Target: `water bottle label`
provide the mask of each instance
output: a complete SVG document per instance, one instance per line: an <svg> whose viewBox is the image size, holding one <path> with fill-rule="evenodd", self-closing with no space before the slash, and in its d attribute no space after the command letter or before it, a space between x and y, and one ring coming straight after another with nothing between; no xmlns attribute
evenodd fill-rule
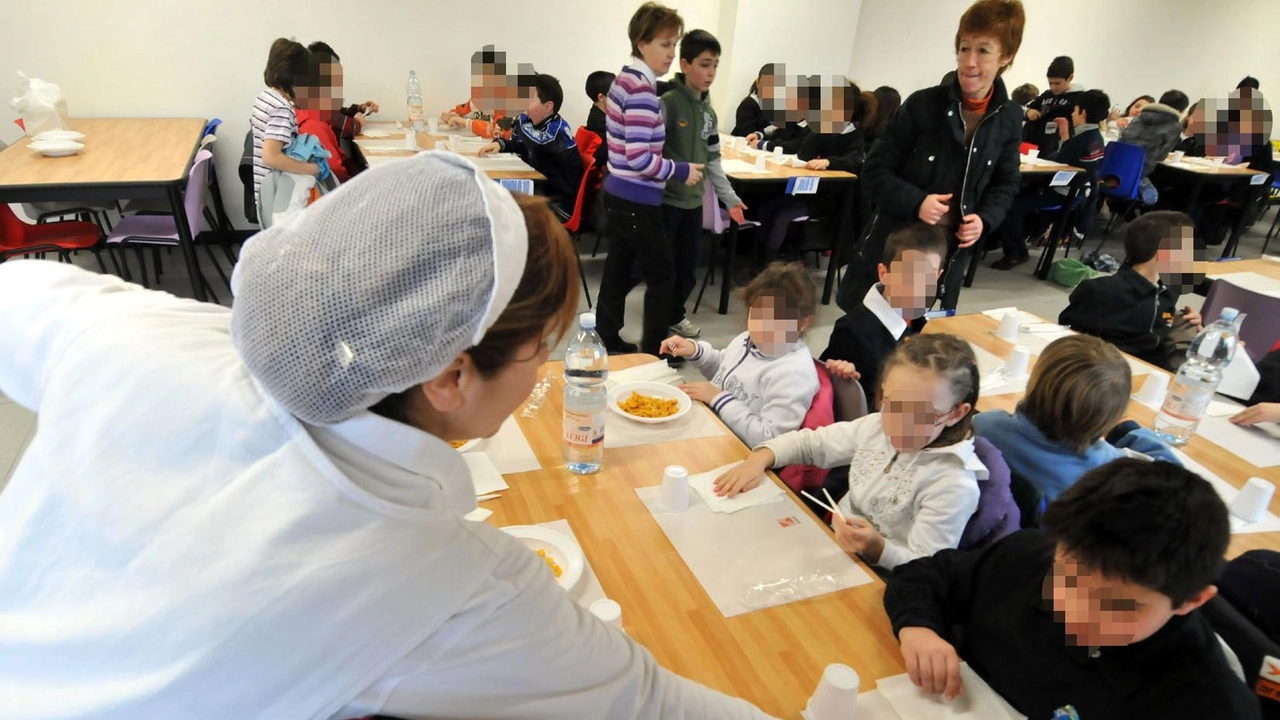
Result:
<svg viewBox="0 0 1280 720"><path fill-rule="evenodd" d="M1220 330L1209 328L1204 331L1197 348L1197 353L1202 357L1209 359L1213 358L1217 350L1221 334Z"/></svg>
<svg viewBox="0 0 1280 720"><path fill-rule="evenodd" d="M410 105L409 110L409 117L410 121L417 122L423 120L424 113L422 105Z"/></svg>
<svg viewBox="0 0 1280 720"><path fill-rule="evenodd" d="M566 444L575 447L586 449L602 444L604 440L604 412L590 413L578 413L566 410L564 414L563 425L563 436Z"/></svg>
<svg viewBox="0 0 1280 720"><path fill-rule="evenodd" d="M1204 416L1212 399L1212 393L1193 389L1180 384L1175 383L1169 392L1161 408L1161 412L1178 419L1186 421L1193 421L1198 420Z"/></svg>

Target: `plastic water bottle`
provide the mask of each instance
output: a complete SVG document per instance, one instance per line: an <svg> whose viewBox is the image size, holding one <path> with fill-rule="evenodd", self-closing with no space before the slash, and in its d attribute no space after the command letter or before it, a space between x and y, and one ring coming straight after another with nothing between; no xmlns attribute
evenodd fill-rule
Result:
<svg viewBox="0 0 1280 720"><path fill-rule="evenodd" d="M579 318L580 329L570 342L566 353L562 452L566 467L575 474L592 474L599 471L603 460L606 400L605 381L607 377L608 354L601 339L595 330L596 320L594 313L583 313Z"/></svg>
<svg viewBox="0 0 1280 720"><path fill-rule="evenodd" d="M423 130L424 115L422 95L420 82L415 71L410 70L407 86L407 96L408 116L413 132L419 132Z"/></svg>
<svg viewBox="0 0 1280 720"><path fill-rule="evenodd" d="M1185 445L1195 432L1209 405L1223 376L1222 371L1231 360L1236 349L1238 330L1235 323L1239 312L1233 308L1223 308L1217 320L1201 330L1188 349L1187 358L1180 368L1170 387L1155 421L1154 430L1168 443L1178 446Z"/></svg>

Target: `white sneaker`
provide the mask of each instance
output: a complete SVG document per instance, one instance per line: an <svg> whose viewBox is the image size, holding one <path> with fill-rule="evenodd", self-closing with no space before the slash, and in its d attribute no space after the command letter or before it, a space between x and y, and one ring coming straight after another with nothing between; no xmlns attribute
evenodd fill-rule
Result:
<svg viewBox="0 0 1280 720"><path fill-rule="evenodd" d="M679 323L675 325L670 326L669 329L672 333L688 339L695 339L700 337L701 331L698 327L692 324L690 320L686 318Z"/></svg>

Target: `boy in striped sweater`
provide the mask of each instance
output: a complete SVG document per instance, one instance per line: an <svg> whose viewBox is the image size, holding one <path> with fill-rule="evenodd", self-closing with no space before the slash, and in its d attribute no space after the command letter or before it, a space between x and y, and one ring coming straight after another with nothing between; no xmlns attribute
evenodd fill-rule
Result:
<svg viewBox="0 0 1280 720"><path fill-rule="evenodd" d="M656 77L667 73L675 57L676 44L683 30L683 21L674 10L649 1L635 12L628 27L633 60L619 72L607 96L607 134L609 173L604 183L607 235L611 242L603 273L597 312L599 333L610 353L636 352L636 346L622 340L620 333L625 321L625 299L632 285L631 270L638 263L646 286L641 351L656 355L668 329L675 283L675 272L671 244L665 233L661 208L666 181L673 178L691 185L701 182L703 165L663 159L665 131L662 109L655 90Z"/></svg>

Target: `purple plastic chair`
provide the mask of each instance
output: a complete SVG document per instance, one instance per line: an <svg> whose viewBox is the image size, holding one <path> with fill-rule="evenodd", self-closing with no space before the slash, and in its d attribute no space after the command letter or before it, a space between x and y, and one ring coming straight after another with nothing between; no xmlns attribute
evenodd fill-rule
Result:
<svg viewBox="0 0 1280 720"><path fill-rule="evenodd" d="M710 232L715 236L710 261L692 313L696 313L707 286L713 283L721 237L729 231L731 220L726 209L719 202L711 182L707 181L704 185L704 194L702 207L703 219L703 229ZM748 220L739 226L740 229L760 227L760 222ZM727 283L732 281L726 273L723 282ZM726 252L732 252L736 249L730 248ZM729 267L726 259L725 268Z"/></svg>
<svg viewBox="0 0 1280 720"><path fill-rule="evenodd" d="M1216 320L1224 307L1231 307L1247 315L1240 327L1240 339L1246 343L1245 350L1256 365L1280 339L1280 297L1274 297L1237 286L1222 278L1213 281L1200 313L1206 324Z"/></svg>
<svg viewBox="0 0 1280 720"><path fill-rule="evenodd" d="M143 285L149 288L143 246L150 246L158 250L155 254L157 282L161 273L158 252L160 246L176 246L180 244L176 219L174 215L132 215L123 218L106 240L107 246L119 254L127 279L131 279L126 254L122 251L128 246L133 245L137 252ZM204 205L204 191L212 153L204 148L197 153L190 172L184 198L184 219L194 240L202 228ZM209 255L218 273L225 283L227 279L211 250ZM212 289L202 274L198 279L213 294Z"/></svg>

